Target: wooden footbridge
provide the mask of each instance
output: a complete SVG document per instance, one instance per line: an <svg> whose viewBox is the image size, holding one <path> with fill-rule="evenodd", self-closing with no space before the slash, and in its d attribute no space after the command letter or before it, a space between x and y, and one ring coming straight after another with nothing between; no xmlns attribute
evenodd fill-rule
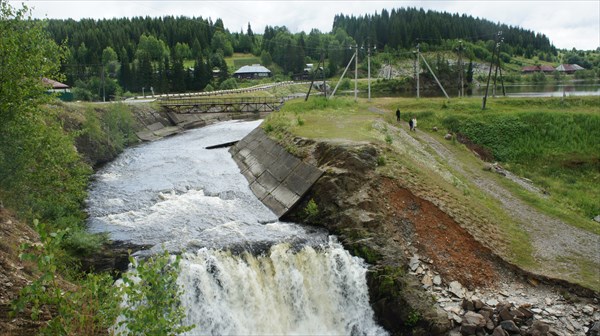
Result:
<svg viewBox="0 0 600 336"><path fill-rule="evenodd" d="M249 97L227 98L208 97L204 98L196 97L189 97L187 98L163 98L159 100L160 105L169 112L173 112L181 114L211 113L254 112L270 112L278 110L286 100L292 99L289 97Z"/></svg>

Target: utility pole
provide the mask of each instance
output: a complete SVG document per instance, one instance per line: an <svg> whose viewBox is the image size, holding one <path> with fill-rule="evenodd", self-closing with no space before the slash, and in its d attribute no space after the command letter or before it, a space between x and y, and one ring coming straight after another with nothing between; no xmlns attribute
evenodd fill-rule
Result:
<svg viewBox="0 0 600 336"><path fill-rule="evenodd" d="M103 102L105 102L105 84L104 65L101 64L101 72L102 90Z"/></svg>
<svg viewBox="0 0 600 336"><path fill-rule="evenodd" d="M496 66L495 70L493 83L492 88L492 97L495 98L496 96L497 79L499 67L497 63Z"/></svg>
<svg viewBox="0 0 600 336"><path fill-rule="evenodd" d="M355 55L356 53L355 62L355 79L354 96L354 101L357 102L357 94L358 90L357 90L358 68L358 44L356 44L355 49L356 47Z"/></svg>
<svg viewBox="0 0 600 336"><path fill-rule="evenodd" d="M333 97L335 94L346 73L353 61L356 56L356 51L351 58L343 72L334 89L332 93L329 97L329 99L333 98Z"/></svg>
<svg viewBox="0 0 600 336"><path fill-rule="evenodd" d="M324 51L322 51L320 59L316 69L313 70L313 74L310 86L309 85L309 89L305 97L305 101L307 101L309 97L310 93L316 77L316 73L318 70L322 62L324 66ZM326 98L326 95L325 96Z"/></svg>
<svg viewBox="0 0 600 336"><path fill-rule="evenodd" d="M323 69L321 70L322 74L323 83L324 97L327 98L327 89L325 75L324 67L325 69L324 60L324 51L322 54L322 58L323 62L322 67Z"/></svg>
<svg viewBox="0 0 600 336"><path fill-rule="evenodd" d="M367 47L368 55L368 100L370 103L371 99L371 71L370 54L371 56L370 42Z"/></svg>
<svg viewBox="0 0 600 336"><path fill-rule="evenodd" d="M420 44L417 44L416 49L415 69L415 75L417 87L417 98L420 98L420 82L419 75L420 69L419 69L420 49Z"/></svg>
<svg viewBox="0 0 600 336"><path fill-rule="evenodd" d="M497 96L496 95L496 89L497 85L496 83L498 72L500 72L500 76L503 94L504 97L505 95L505 91L504 84L501 67L499 53L500 55L500 46L503 41L503 38L500 38L499 42L496 45L497 50L498 50L496 62L496 69L494 78L493 97Z"/></svg>
<svg viewBox="0 0 600 336"><path fill-rule="evenodd" d="M435 74L432 69L429 65L426 60L423 56L421 56L423 61L427 67L431 74L432 74L438 85L444 94L447 99L450 99L448 95L443 87L441 83Z"/></svg>
<svg viewBox="0 0 600 336"><path fill-rule="evenodd" d="M497 42L494 46L493 52L488 75L485 94L483 98L482 105L482 110L484 110L486 106L487 99L489 88L490 81L492 69L493 68L494 60L495 54L496 56ZM498 38L503 34L500 30L497 35L497 39Z"/></svg>
<svg viewBox="0 0 600 336"><path fill-rule="evenodd" d="M464 68L462 60L462 52L463 48L462 41L463 40L459 41L458 55L459 73L459 81L460 85L459 92L459 97L464 97Z"/></svg>
<svg viewBox="0 0 600 336"><path fill-rule="evenodd" d="M504 96L506 96L505 88L503 78L502 71L502 69L499 62L498 65L499 63L500 75L502 90L503 97Z"/></svg>

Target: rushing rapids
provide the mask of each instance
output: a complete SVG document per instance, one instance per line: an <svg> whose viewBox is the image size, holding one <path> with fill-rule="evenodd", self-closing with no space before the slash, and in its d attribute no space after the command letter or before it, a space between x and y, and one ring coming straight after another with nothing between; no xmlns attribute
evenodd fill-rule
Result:
<svg viewBox="0 0 600 336"><path fill-rule="evenodd" d="M208 146L238 140L257 127L260 121L248 122L227 122L191 131L178 136L128 149L116 160L99 171L91 188L88 203L90 232L107 232L112 239L153 246L153 251L165 249L183 255L179 280L184 288L183 302L187 311L187 323L197 325L189 334L233 335L296 334L340 335L387 334L373 319L365 278L366 266L361 259L352 256L331 236L323 230L282 222L254 196L225 148L208 150Z"/></svg>

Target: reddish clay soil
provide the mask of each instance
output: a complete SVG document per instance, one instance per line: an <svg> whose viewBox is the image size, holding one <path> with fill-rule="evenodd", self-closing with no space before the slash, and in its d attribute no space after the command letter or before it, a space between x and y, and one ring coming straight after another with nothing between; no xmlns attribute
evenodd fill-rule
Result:
<svg viewBox="0 0 600 336"><path fill-rule="evenodd" d="M457 224L454 220L431 203L413 195L410 191L399 186L396 181L386 178L382 178L380 186L382 196L388 200L390 215L398 219L406 225L412 224L414 232L413 243L426 257L432 260L435 267L444 279L451 281L456 280L470 289L481 286L490 287L497 283L499 276L498 263L497 257L492 254L490 250L479 243L464 229Z"/></svg>

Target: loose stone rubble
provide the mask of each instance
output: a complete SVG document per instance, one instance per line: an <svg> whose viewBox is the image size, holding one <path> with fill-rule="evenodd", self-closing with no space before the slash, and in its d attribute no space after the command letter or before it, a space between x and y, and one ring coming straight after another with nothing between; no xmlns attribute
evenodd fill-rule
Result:
<svg viewBox="0 0 600 336"><path fill-rule="evenodd" d="M430 260L415 254L409 261L409 273L418 277L423 287L435 297L437 306L444 310L455 327L448 335L489 335L498 336L521 335L541 336L545 335L560 336L580 335L585 336L600 336L600 306L597 298L582 298L563 292L562 294L552 288L538 284L526 284L516 281L509 283L499 283L497 288L469 290L457 281L445 282L438 273L434 271Z"/></svg>

